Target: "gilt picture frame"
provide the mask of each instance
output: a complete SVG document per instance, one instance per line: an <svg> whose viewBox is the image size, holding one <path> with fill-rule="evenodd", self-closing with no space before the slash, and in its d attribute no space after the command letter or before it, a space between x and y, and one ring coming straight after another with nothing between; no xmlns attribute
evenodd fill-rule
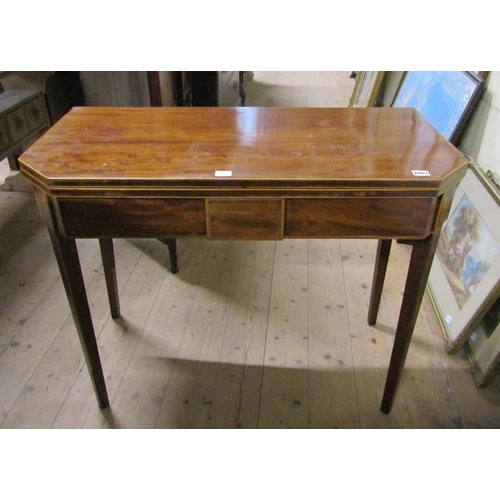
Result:
<svg viewBox="0 0 500 500"><path fill-rule="evenodd" d="M385 74L383 71L360 71L357 76L356 81L350 101L349 107L371 107L375 105Z"/></svg>
<svg viewBox="0 0 500 500"><path fill-rule="evenodd" d="M443 331L446 351L454 355L462 348L500 294L500 217L500 198L498 190L478 165L471 164L456 190L448 218L443 227L427 284L428 291Z"/></svg>
<svg viewBox="0 0 500 500"><path fill-rule="evenodd" d="M473 379L475 383L478 387L483 387L487 385L496 374L500 372L500 297L485 316L476 330L471 335L464 346L466 352L470 361Z"/></svg>

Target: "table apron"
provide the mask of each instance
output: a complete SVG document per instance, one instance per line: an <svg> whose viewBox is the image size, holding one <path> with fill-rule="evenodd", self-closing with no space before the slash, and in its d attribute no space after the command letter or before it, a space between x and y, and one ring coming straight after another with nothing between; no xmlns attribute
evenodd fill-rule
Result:
<svg viewBox="0 0 500 500"><path fill-rule="evenodd" d="M201 237L211 239L240 240L279 240L285 238L378 238L423 239L432 233L437 200L433 197L303 198L240 198L236 197L220 198L143 198L52 198L59 234L68 237L80 238Z"/></svg>

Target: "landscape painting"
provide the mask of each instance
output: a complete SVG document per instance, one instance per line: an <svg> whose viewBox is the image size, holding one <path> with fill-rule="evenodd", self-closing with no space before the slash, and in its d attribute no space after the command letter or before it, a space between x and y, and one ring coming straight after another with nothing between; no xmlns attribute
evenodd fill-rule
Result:
<svg viewBox="0 0 500 500"><path fill-rule="evenodd" d="M464 194L442 232L436 253L438 259L442 267L454 297L460 309L462 308L483 279L494 262L500 254L500 245L491 232L479 213L466 195Z"/></svg>

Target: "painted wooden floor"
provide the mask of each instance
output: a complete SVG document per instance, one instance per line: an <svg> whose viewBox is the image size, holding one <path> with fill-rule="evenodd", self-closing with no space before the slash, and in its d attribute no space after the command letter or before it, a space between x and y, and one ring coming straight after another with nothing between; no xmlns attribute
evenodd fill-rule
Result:
<svg viewBox="0 0 500 500"><path fill-rule="evenodd" d="M408 263L409 248L395 243L393 247L377 326L369 328L366 319L376 247L374 240L289 240L277 242L213 242L192 239L178 240L180 273L170 274L167 248L157 240L115 240L122 317L115 321L110 317L98 244L91 240L79 240L79 250L112 407L102 411L98 409L46 229L41 225L31 193L0 192L0 428L500 428L500 391L497 379L484 389L475 388L466 355L449 356L445 351L442 334L427 294L424 300L393 411L387 416L379 410ZM247 87L248 105L308 105L314 102L333 105L329 95L339 88L338 106L347 104L353 84L345 74L277 74L257 72ZM279 86L284 87L290 98L280 98ZM265 89L263 100L257 101L258 88Z"/></svg>

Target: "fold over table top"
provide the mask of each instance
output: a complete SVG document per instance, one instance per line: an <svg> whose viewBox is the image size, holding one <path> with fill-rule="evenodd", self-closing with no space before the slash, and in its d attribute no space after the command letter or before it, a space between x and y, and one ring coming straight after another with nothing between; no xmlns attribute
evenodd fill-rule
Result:
<svg viewBox="0 0 500 500"><path fill-rule="evenodd" d="M261 188L267 186L343 189L377 188L406 189L423 189L436 195L455 185L464 174L468 160L414 109L395 108L154 108L75 107L20 157L22 172L36 185L49 194L87 188L123 191L129 189L151 188L166 189L200 186L212 188Z"/></svg>

